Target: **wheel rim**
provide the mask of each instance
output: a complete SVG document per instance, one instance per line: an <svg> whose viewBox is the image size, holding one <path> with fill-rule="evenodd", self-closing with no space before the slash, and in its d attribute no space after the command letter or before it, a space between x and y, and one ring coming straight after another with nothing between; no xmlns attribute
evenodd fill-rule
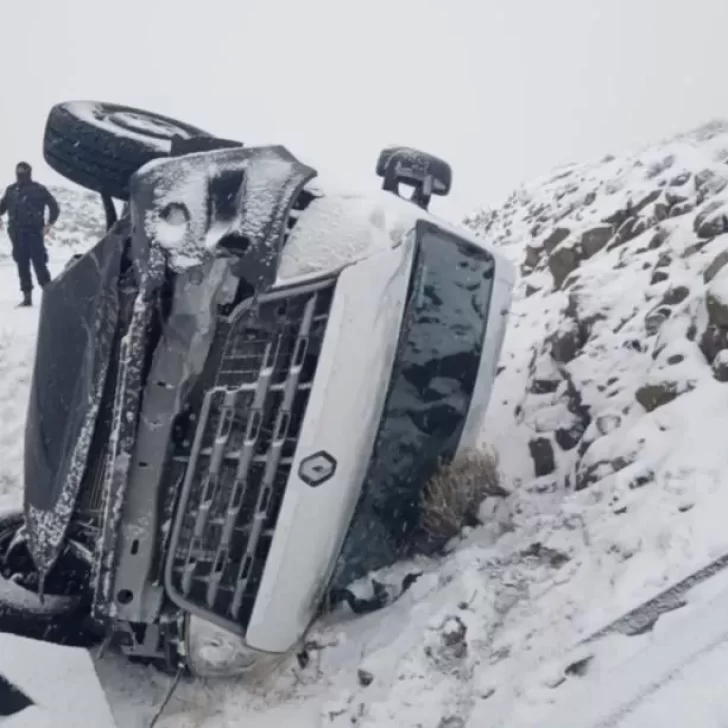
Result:
<svg viewBox="0 0 728 728"><path fill-rule="evenodd" d="M192 130L172 121L151 113L139 112L133 110L106 108L97 109L96 115L99 120L128 132L160 140L167 141L178 135L187 138L193 136Z"/></svg>

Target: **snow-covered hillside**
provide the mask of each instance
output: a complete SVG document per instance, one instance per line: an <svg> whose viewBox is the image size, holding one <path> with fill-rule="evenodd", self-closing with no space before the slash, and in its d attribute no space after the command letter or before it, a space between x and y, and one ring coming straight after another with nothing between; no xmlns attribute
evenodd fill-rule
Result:
<svg viewBox="0 0 728 728"><path fill-rule="evenodd" d="M484 526L464 534L443 559L401 565L377 578L398 585L404 572L423 572L410 591L391 607L356 619L343 608L312 629L303 658L292 656L241 682L181 683L158 726L336 728L454 728L560 726L549 717L589 679L588 669L571 659L573 645L619 615L728 549L728 531L723 524L728 507L728 451L723 444L728 398L728 124L716 123L627 156L568 166L518 189L503 205L473 214L467 224L508 253L521 269L503 359L482 439L498 448L509 497L483 506ZM19 496L22 423L36 313L12 311L2 277L0 355L0 506ZM120 728L143 728L164 699L169 679L109 654L97 663ZM653 638L647 633L629 643L643 647ZM703 700L700 726L712 724ZM689 693L682 706L690 712Z"/></svg>
<svg viewBox="0 0 728 728"><path fill-rule="evenodd" d="M88 192L80 188L71 189L64 187L50 187L51 191L57 199L61 208L61 215L49 234L50 246L85 250L88 246L90 241L98 240L105 230L105 218L100 196L95 193Z"/></svg>
<svg viewBox="0 0 728 728"><path fill-rule="evenodd" d="M671 575L728 548L728 535L722 523L728 455L721 438L728 413L728 198L728 124L714 123L622 159L609 156L597 163L565 167L514 192L502 207L473 215L468 224L508 252L522 269L501 371L490 411L489 437L499 448L507 473L520 479L523 493L568 495L564 507L579 504L581 516L594 522L589 534L593 553L606 531L619 530L619 543L607 543L608 550L622 554L621 576L615 583L617 596L638 587L649 589ZM644 584L641 565L657 557L660 563Z"/></svg>
<svg viewBox="0 0 728 728"><path fill-rule="evenodd" d="M103 209L99 195L85 191L79 188L73 189L62 187L50 186L49 189L58 201L61 211L59 219L48 235L49 248L56 249L57 256L69 251L77 251L86 249L91 241L99 238L105 227ZM0 232L0 263L12 262L9 242L4 231Z"/></svg>
<svg viewBox="0 0 728 728"><path fill-rule="evenodd" d="M509 253L521 270L506 347L484 437L499 448L504 468L517 490L511 506L519 539L530 533L542 546L563 554L564 564L555 572L546 601L561 600L560 615L542 605L539 632L554 622L568 631L548 649L557 649L596 628L638 602L728 550L728 451L723 444L728 408L728 124L719 121L630 155L564 167L515 191L502 206L473 214L467 224ZM517 670L518 709L502 725L536 725L519 717L538 691L529 672ZM517 652L540 654L529 635L519 638ZM555 700L547 691L535 703Z"/></svg>

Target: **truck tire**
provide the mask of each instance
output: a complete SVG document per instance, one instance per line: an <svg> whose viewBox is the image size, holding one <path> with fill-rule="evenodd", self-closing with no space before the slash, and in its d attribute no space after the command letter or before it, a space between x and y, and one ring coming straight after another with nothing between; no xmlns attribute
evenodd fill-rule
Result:
<svg viewBox="0 0 728 728"><path fill-rule="evenodd" d="M129 180L133 173L153 159L169 156L173 138L189 139L202 137L211 138L210 134L193 126L155 113L115 104L91 101L74 101L59 104L53 107L47 119L44 138L44 159L54 170L71 181L93 191L121 200L128 200Z"/></svg>
<svg viewBox="0 0 728 728"><path fill-rule="evenodd" d="M21 513L0 514L0 631L24 637L77 647L88 647L98 643L102 639L89 617L90 603L81 593L74 593L74 586L64 584L66 575L76 576L64 567L51 584L42 602L32 585L35 569L27 548L21 543L11 551L11 545L25 521ZM63 566L73 564L71 558L61 557L67 561Z"/></svg>

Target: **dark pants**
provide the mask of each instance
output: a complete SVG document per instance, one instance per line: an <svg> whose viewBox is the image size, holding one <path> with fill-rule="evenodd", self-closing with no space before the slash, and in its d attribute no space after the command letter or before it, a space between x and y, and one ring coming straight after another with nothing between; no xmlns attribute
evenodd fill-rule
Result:
<svg viewBox="0 0 728 728"><path fill-rule="evenodd" d="M34 270L36 279L40 287L44 287L51 279L47 265L48 257L44 242L42 230L31 229L10 231L10 236L13 249L13 257L17 266L21 292L30 293L33 288L31 273L31 265Z"/></svg>

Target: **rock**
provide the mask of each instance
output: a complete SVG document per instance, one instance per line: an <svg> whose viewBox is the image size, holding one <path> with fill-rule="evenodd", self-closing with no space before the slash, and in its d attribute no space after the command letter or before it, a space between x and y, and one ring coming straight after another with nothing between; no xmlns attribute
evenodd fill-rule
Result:
<svg viewBox="0 0 728 728"><path fill-rule="evenodd" d="M724 213L724 202L720 200L714 200L703 207L703 209L697 214L693 223L693 229L699 237L706 238L712 238L728 231L728 219Z"/></svg>
<svg viewBox="0 0 728 728"><path fill-rule="evenodd" d="M596 428L600 435L605 436L618 429L621 424L622 420L621 416L617 414L612 413L610 414L605 414L598 417L595 422Z"/></svg>
<svg viewBox="0 0 728 728"><path fill-rule="evenodd" d="M563 551L546 546L540 541L532 542L528 547L520 551L520 556L534 558L556 569L560 568L571 561L571 556L567 553Z"/></svg>
<svg viewBox="0 0 728 728"><path fill-rule="evenodd" d="M701 251L709 242L708 240L702 240L704 241L699 241L688 246L684 249L681 255L683 259L687 258Z"/></svg>
<svg viewBox="0 0 728 728"><path fill-rule="evenodd" d="M714 171L708 168L705 168L696 174L694 178L694 185L696 190L700 190L702 188L711 181L717 177Z"/></svg>
<svg viewBox="0 0 728 728"><path fill-rule="evenodd" d="M547 338L546 343L549 348L552 358L557 362L564 364L568 363L574 359L579 353L589 338L594 320L589 320L575 321L566 327L560 329Z"/></svg>
<svg viewBox="0 0 728 728"><path fill-rule="evenodd" d="M581 247L584 258L590 258L606 246L613 234L613 229L611 225L600 225L583 233L581 239Z"/></svg>
<svg viewBox="0 0 728 728"><path fill-rule="evenodd" d="M683 186L685 184L690 180L691 176L691 172L684 172L670 179L670 186L675 187Z"/></svg>
<svg viewBox="0 0 728 728"><path fill-rule="evenodd" d="M665 252L660 255L655 265L655 268L659 268L668 267L672 262L672 257L669 253Z"/></svg>
<svg viewBox="0 0 728 728"><path fill-rule="evenodd" d="M690 290L685 286L677 286L670 289L664 294L661 304L665 305L672 306L683 302L690 294Z"/></svg>
<svg viewBox="0 0 728 728"><path fill-rule="evenodd" d="M613 472L612 466L609 461L602 460L598 462L587 465L581 464L576 475L574 490L580 491L598 482Z"/></svg>
<svg viewBox="0 0 728 728"><path fill-rule="evenodd" d="M548 262L549 268L554 280L554 287L559 290L569 274L573 272L578 266L581 260L580 250L574 245L557 248L549 257Z"/></svg>
<svg viewBox="0 0 728 728"><path fill-rule="evenodd" d="M661 306L656 309L654 309L646 315L644 320L646 332L648 336L653 336L657 334L665 321L670 317L672 312L668 307Z"/></svg>
<svg viewBox="0 0 728 728"><path fill-rule="evenodd" d="M563 427L556 430L555 435L556 441L563 450L568 451L572 449L581 442L587 429L591 423L591 415L590 408L583 403L581 393L574 383L573 378L564 370L564 376L566 380L566 388L567 410L576 418L569 428Z"/></svg>
<svg viewBox="0 0 728 728"><path fill-rule="evenodd" d="M452 616L445 621L441 629L441 637L443 646L453 651L454 656L459 658L465 655L467 651L467 643L466 639L467 633L467 626L459 616Z"/></svg>
<svg viewBox="0 0 728 728"><path fill-rule="evenodd" d="M700 348L708 363L712 364L720 353L728 348L728 329L719 327L713 324L709 324L703 333L699 344Z"/></svg>
<svg viewBox="0 0 728 728"><path fill-rule="evenodd" d="M634 216L626 219L618 228L613 240L608 245L607 250L611 250L622 245L636 237L641 232L644 230L644 225L638 230L639 217Z"/></svg>
<svg viewBox="0 0 728 728"><path fill-rule="evenodd" d="M610 462L610 466L613 473L617 473L631 465L634 461L634 456L620 456L613 458Z"/></svg>
<svg viewBox="0 0 728 728"><path fill-rule="evenodd" d="M578 423L569 428L558 428L554 434L555 439L560 448L565 451L569 451L578 445L582 438L585 429L581 423Z"/></svg>
<svg viewBox="0 0 728 728"><path fill-rule="evenodd" d="M669 208L667 204L663 202L656 202L654 208L654 217L656 221L660 222L668 218L669 214Z"/></svg>
<svg viewBox="0 0 728 728"><path fill-rule="evenodd" d="M710 263L703 273L703 279L706 284L710 282L725 265L728 264L728 249L720 252Z"/></svg>
<svg viewBox="0 0 728 728"><path fill-rule="evenodd" d="M674 354L667 358L667 364L673 366L671 365L676 365L684 361L684 356L681 354Z"/></svg>
<svg viewBox="0 0 728 728"><path fill-rule="evenodd" d="M669 236L669 233L665 230L659 227L655 232L647 246L649 250L654 250L662 246Z"/></svg>
<svg viewBox="0 0 728 728"><path fill-rule="evenodd" d="M673 218L687 214L693 211L695 206L692 202L686 200L686 202L675 204L670 210L670 218Z"/></svg>
<svg viewBox="0 0 728 728"><path fill-rule="evenodd" d="M637 400L647 412L651 412L660 407L676 399L680 392L677 386L674 382L665 381L658 383L644 385L637 390L635 394Z"/></svg>
<svg viewBox="0 0 728 728"><path fill-rule="evenodd" d="M529 297L533 295L539 291L540 289L534 286L529 283L526 284L525 293L525 297Z"/></svg>
<svg viewBox="0 0 728 728"><path fill-rule="evenodd" d="M424 653L438 669L454 674L460 671L463 661L467 656L469 649L467 639L467 626L458 615L446 617L439 627L432 627L427 643L424 647Z"/></svg>
<svg viewBox="0 0 728 728"><path fill-rule="evenodd" d="M563 227L557 227L543 242L543 248L547 253L551 253L555 248L569 236L570 230Z"/></svg>
<svg viewBox="0 0 728 728"><path fill-rule="evenodd" d="M655 190L650 192L635 205L633 206L632 210L633 214L637 214L650 204L656 200L660 196L661 192L660 190Z"/></svg>
<svg viewBox="0 0 728 728"><path fill-rule="evenodd" d="M526 252L524 262L522 269L524 268L533 269L539 262L544 251L543 247L538 246L526 245Z"/></svg>
<svg viewBox="0 0 728 728"><path fill-rule="evenodd" d="M718 381L723 383L728 382L728 350L723 350L718 352L712 363L712 370L714 378Z"/></svg>
<svg viewBox="0 0 728 728"><path fill-rule="evenodd" d="M581 345L578 326L575 325L564 331L557 332L550 337L548 341L551 355L554 360L560 363L567 363L573 360L579 352Z"/></svg>
<svg viewBox="0 0 728 728"><path fill-rule="evenodd" d="M544 437L540 437L531 440L529 443L529 450L534 463L534 469L536 477L539 477L551 474L555 469L555 462L553 446L550 440Z"/></svg>
<svg viewBox="0 0 728 728"><path fill-rule="evenodd" d="M558 388L560 384L560 380L534 379L531 384L530 388L530 392L534 394L550 394L555 392Z"/></svg>
<svg viewBox="0 0 728 728"><path fill-rule="evenodd" d="M664 281L668 279L669 275L664 271L656 270L652 275L650 282L650 284L656 284Z"/></svg>
<svg viewBox="0 0 728 728"><path fill-rule="evenodd" d="M626 209L619 209L610 215L602 219L602 222L612 225L614 229L618 229L632 214L631 208L627 207ZM609 194L608 189L607 192Z"/></svg>
<svg viewBox="0 0 728 728"><path fill-rule="evenodd" d="M651 174L655 176L661 175L673 166L675 162L675 154L668 154L663 159L658 162L653 162L650 166L647 177ZM666 180L661 180L662 184L666 183Z"/></svg>
<svg viewBox="0 0 728 728"><path fill-rule="evenodd" d="M721 328L728 328L728 304L714 292L709 290L706 296L706 305L708 313L709 322L715 326Z"/></svg>
<svg viewBox="0 0 728 728"><path fill-rule="evenodd" d="M688 197L681 193L677 193L670 190L666 190L664 194L665 196L665 200L668 206L671 207L688 201Z"/></svg>
<svg viewBox="0 0 728 728"><path fill-rule="evenodd" d="M437 728L466 728L466 724L463 718L459 716L445 716L439 721Z"/></svg>
<svg viewBox="0 0 728 728"><path fill-rule="evenodd" d="M629 339L622 342L622 347L638 352L643 353L647 350L647 345L638 339Z"/></svg>
<svg viewBox="0 0 728 728"><path fill-rule="evenodd" d="M579 303L580 297L575 291L569 294L566 307L563 310L563 315L577 322L579 318Z"/></svg>
<svg viewBox="0 0 728 728"><path fill-rule="evenodd" d="M362 687L367 687L373 683L374 679L374 675L370 672L366 670L360 668L357 672L358 681Z"/></svg>
<svg viewBox="0 0 728 728"><path fill-rule="evenodd" d="M667 206L667 213L668 217L673 217L673 211L676 206L685 204L689 202L688 198L682 195L673 193L672 194L669 190L665 192L665 198Z"/></svg>
<svg viewBox="0 0 728 728"><path fill-rule="evenodd" d="M700 204L706 200L718 194L724 190L727 184L726 180L716 175L709 180L703 185L699 189L696 196L696 200L697 204Z"/></svg>
<svg viewBox="0 0 728 728"><path fill-rule="evenodd" d="M715 174L710 168L705 168L699 172L695 174L694 181L694 185L697 190L707 182L707 181L715 176Z"/></svg>
<svg viewBox="0 0 728 728"><path fill-rule="evenodd" d="M719 215L704 219L698 227L696 232L700 237L707 238L712 238L722 234L728 231L728 217L724 214Z"/></svg>
<svg viewBox="0 0 728 728"><path fill-rule="evenodd" d="M628 486L630 490L635 490L644 486L654 481L655 475L653 471L648 469L644 472L636 476L629 482Z"/></svg>

